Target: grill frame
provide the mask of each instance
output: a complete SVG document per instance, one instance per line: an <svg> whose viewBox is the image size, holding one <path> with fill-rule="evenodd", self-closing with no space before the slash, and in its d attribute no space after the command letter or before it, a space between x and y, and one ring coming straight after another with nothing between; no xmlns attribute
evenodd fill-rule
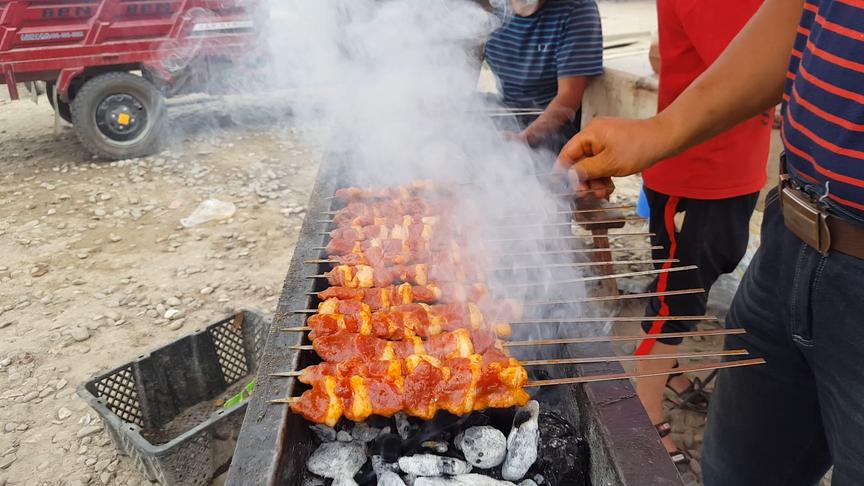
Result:
<svg viewBox="0 0 864 486"><path fill-rule="evenodd" d="M325 211L329 211L335 202L330 198L338 188L352 185L352 181L345 179L348 157L332 156L324 159L321 163L276 311L258 367L257 387L249 403L226 485L296 485L305 470L305 462L315 447L307 422L289 411L287 406L270 404L271 400L297 395L298 381L294 378L273 378L270 373L299 370L315 362L311 351L288 351L289 346L303 344L305 334L280 332L280 328L304 325L306 315L290 313L294 309L313 308L318 300L306 292L323 290L326 284L320 279L304 279L314 267L302 263L316 254L311 248L324 246L326 239L315 220ZM566 391L576 398L569 412L581 417L579 425L591 448L591 478L594 485L655 486L684 485L660 441L629 380L569 386ZM618 362L574 366L569 371L582 375L614 373L623 371ZM592 345L568 346L568 351L585 356L607 356L615 353L607 342Z"/></svg>

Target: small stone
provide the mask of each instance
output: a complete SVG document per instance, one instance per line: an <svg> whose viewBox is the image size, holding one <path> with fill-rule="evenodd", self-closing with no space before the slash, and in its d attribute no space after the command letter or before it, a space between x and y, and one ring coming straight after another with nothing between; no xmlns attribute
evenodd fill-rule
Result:
<svg viewBox="0 0 864 486"><path fill-rule="evenodd" d="M100 481L101 481L103 485L105 485L109 484L113 476L113 474L109 472L103 472L100 476Z"/></svg>
<svg viewBox="0 0 864 486"><path fill-rule="evenodd" d="M103 217L107 214L106 213L105 209L101 208L96 208L94 211L94 215L98 217Z"/></svg>
<svg viewBox="0 0 864 486"><path fill-rule="evenodd" d="M357 442L336 442L324 443L311 455L307 462L307 468L312 473L326 478L353 477L362 467L366 460L366 446Z"/></svg>
<svg viewBox="0 0 864 486"><path fill-rule="evenodd" d="M394 472L387 471L383 471L378 477L377 486L406 486L404 481Z"/></svg>
<svg viewBox="0 0 864 486"><path fill-rule="evenodd" d="M176 331L182 328L184 324L184 320L177 320L168 325L168 329L174 331Z"/></svg>
<svg viewBox="0 0 864 486"><path fill-rule="evenodd" d="M72 415L72 412L68 409L64 407L61 407L58 411L57 415L59 420L64 420L68 418Z"/></svg>
<svg viewBox="0 0 864 486"><path fill-rule="evenodd" d="M55 386L55 390L61 390L67 386L68 382L66 379L60 379Z"/></svg>
<svg viewBox="0 0 864 486"><path fill-rule="evenodd" d="M531 400L526 406L519 409L514 420L514 426L509 435L507 442L507 452L502 471L502 477L507 480L521 480L537 459L539 440L539 402ZM522 421L524 414L528 414L527 420Z"/></svg>
<svg viewBox="0 0 864 486"><path fill-rule="evenodd" d="M22 401L22 402L27 403L37 398L38 398L39 392L34 391L28 393L23 396Z"/></svg>
<svg viewBox="0 0 864 486"><path fill-rule="evenodd" d="M181 305L181 300L175 297L171 297L166 300L166 304L170 307L176 307L180 305Z"/></svg>
<svg viewBox="0 0 864 486"><path fill-rule="evenodd" d="M201 289L200 292L201 295L208 295L212 294L214 290L213 288L208 286Z"/></svg>
<svg viewBox="0 0 864 486"><path fill-rule="evenodd" d="M343 430L338 432L336 437L338 442L352 442L353 438L352 438L351 434L346 431Z"/></svg>
<svg viewBox="0 0 864 486"><path fill-rule="evenodd" d="M81 342L85 341L90 338L90 334L89 330L85 327L81 326L77 326L70 328L69 333L72 338L77 342Z"/></svg>
<svg viewBox="0 0 864 486"><path fill-rule="evenodd" d="M12 432L16 429L17 425L16 423L11 422L4 424L4 432L8 433Z"/></svg>
<svg viewBox="0 0 864 486"><path fill-rule="evenodd" d="M89 253L85 252L81 252L76 255L79 259L86 259L89 257Z"/></svg>
<svg viewBox="0 0 864 486"><path fill-rule="evenodd" d="M39 277L43 276L48 273L49 267L47 264L39 263L34 266L31 272L31 277Z"/></svg>
<svg viewBox="0 0 864 486"><path fill-rule="evenodd" d="M75 479L77 480L70 481L69 486L86 486L86 482L85 484L82 480Z"/></svg>
<svg viewBox="0 0 864 486"><path fill-rule="evenodd" d="M39 392L39 398L45 398L50 395L56 392L54 391L57 391L50 387L45 388Z"/></svg>
<svg viewBox="0 0 864 486"><path fill-rule="evenodd" d="M465 474L471 471L471 466L467 463L461 460L455 458L438 456L430 454L419 454L406 457L401 457L398 462L400 468L403 472L419 476L430 476L453 475Z"/></svg>
<svg viewBox="0 0 864 486"><path fill-rule="evenodd" d="M456 445L461 449L467 462L473 466L482 469L490 469L495 467L503 462L507 454L507 440L501 431L491 426L483 426L481 427L472 427L468 429L461 435L460 439Z"/></svg>
<svg viewBox="0 0 864 486"><path fill-rule="evenodd" d="M100 425L94 425L90 426L86 426L80 429L76 435L78 439L82 438L87 437L102 431L103 427Z"/></svg>
<svg viewBox="0 0 864 486"><path fill-rule="evenodd" d="M183 312L181 310L175 309L170 309L165 312L164 317L166 319L170 320L174 320L178 319L183 316Z"/></svg>
<svg viewBox="0 0 864 486"><path fill-rule="evenodd" d="M109 240L114 243L120 242L122 239L122 237L118 235L114 234L109 234Z"/></svg>

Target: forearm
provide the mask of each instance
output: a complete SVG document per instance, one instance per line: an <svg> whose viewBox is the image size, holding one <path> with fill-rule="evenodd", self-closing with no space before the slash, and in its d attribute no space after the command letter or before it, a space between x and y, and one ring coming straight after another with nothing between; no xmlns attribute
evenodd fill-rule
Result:
<svg viewBox="0 0 864 486"><path fill-rule="evenodd" d="M539 117L526 128L526 132L528 132L535 136L543 136L554 132L567 122L572 121L581 105L581 95L577 100L570 96L563 96L559 94L550 103Z"/></svg>
<svg viewBox="0 0 864 486"><path fill-rule="evenodd" d="M797 27L803 7L803 0L767 0L760 9L729 46L722 56L668 107L653 119L668 139L664 152L657 155L658 160L673 155L710 138L763 111L772 107L781 101L787 68Z"/></svg>

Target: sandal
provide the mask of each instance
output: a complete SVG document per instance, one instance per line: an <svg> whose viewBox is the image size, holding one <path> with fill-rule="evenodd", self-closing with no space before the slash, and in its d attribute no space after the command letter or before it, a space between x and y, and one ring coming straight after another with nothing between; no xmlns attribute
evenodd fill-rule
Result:
<svg viewBox="0 0 864 486"><path fill-rule="evenodd" d="M670 374L666 382L666 388L670 390L674 393L675 397L670 400L676 408L684 409L700 413L707 413L711 393L706 390L706 388L716 376L716 369L703 382L699 377L689 380L689 385L684 391L679 392L669 384L673 378L684 375L682 373ZM678 368L680 364L676 361L673 368Z"/></svg>
<svg viewBox="0 0 864 486"><path fill-rule="evenodd" d="M687 452L682 450L677 449L669 452L670 459L677 467L689 465L691 458ZM672 430L671 424L667 421L654 425L661 439L669 435Z"/></svg>

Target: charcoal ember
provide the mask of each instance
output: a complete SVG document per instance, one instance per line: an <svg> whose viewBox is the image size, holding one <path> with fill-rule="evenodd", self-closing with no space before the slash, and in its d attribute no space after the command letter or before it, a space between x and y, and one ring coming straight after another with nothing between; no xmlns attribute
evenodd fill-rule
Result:
<svg viewBox="0 0 864 486"><path fill-rule="evenodd" d="M391 463L395 463L401 455L402 450L403 440L399 435L393 434L384 434L377 437L374 443L374 445L378 453L382 458L384 462Z"/></svg>
<svg viewBox="0 0 864 486"><path fill-rule="evenodd" d="M514 425L507 439L507 451L502 470L502 475L504 479L513 481L522 479L537 459L538 453L538 446L540 434L538 421L539 415L539 402L532 400L524 407L520 408L514 419Z"/></svg>
<svg viewBox="0 0 864 486"><path fill-rule="evenodd" d="M515 486L513 482L499 480L480 474L464 474L447 477L423 477L419 478L415 481L414 486Z"/></svg>
<svg viewBox="0 0 864 486"><path fill-rule="evenodd" d="M389 471L385 471L379 476L377 486L406 486L405 482L402 479L399 475L394 472Z"/></svg>
<svg viewBox="0 0 864 486"><path fill-rule="evenodd" d="M380 429L368 426L367 424L361 422L356 424L351 430L350 433L354 440L361 442L366 443L373 441L380 433Z"/></svg>
<svg viewBox="0 0 864 486"><path fill-rule="evenodd" d="M580 436L577 428L556 412L549 410L543 410L540 414L538 422L540 431L539 452L539 458L531 469L530 473L537 484L577 486L586 486L591 484L588 477L589 463L589 451L587 442Z"/></svg>
<svg viewBox="0 0 864 486"><path fill-rule="evenodd" d="M331 484L331 486L359 486L357 482L353 478L349 477L339 477L335 478Z"/></svg>
<svg viewBox="0 0 864 486"><path fill-rule="evenodd" d="M316 475L328 478L352 477L358 473L366 461L366 448L364 444L356 442L326 442L317 448L307 461L307 467L309 471Z"/></svg>
<svg viewBox="0 0 864 486"><path fill-rule="evenodd" d="M534 480L530 479L525 479L516 486L538 486L536 482Z"/></svg>
<svg viewBox="0 0 864 486"><path fill-rule="evenodd" d="M453 475L465 474L471 471L471 466L462 460L450 457L445 457L428 454L419 454L400 458L398 462L400 468L403 472L419 476L430 476Z"/></svg>
<svg viewBox="0 0 864 486"><path fill-rule="evenodd" d="M466 461L474 467L482 469L488 469L496 467L503 462L507 453L507 440L501 431L491 426L470 427L457 438L456 446L462 451Z"/></svg>
<svg viewBox="0 0 864 486"><path fill-rule="evenodd" d="M331 442L336 440L337 433L335 429L331 427L321 424L317 424L309 427L316 436L321 442Z"/></svg>
<svg viewBox="0 0 864 486"><path fill-rule="evenodd" d="M380 481L381 476L386 472L398 472L399 470L398 464L395 462L386 462L382 456L378 455L373 455L371 458L371 462L373 470L376 475Z"/></svg>
<svg viewBox="0 0 864 486"><path fill-rule="evenodd" d="M353 437L352 436L349 432L342 430L337 433L336 438L339 442L349 442L353 441Z"/></svg>
<svg viewBox="0 0 864 486"><path fill-rule="evenodd" d="M313 476L306 476L301 483L301 486L323 486L327 484L327 480L321 477L312 475Z"/></svg>
<svg viewBox="0 0 864 486"><path fill-rule="evenodd" d="M447 453L449 448L448 443L443 441L426 441L420 444L425 449L429 449L435 452L442 454Z"/></svg>
<svg viewBox="0 0 864 486"><path fill-rule="evenodd" d="M394 417L398 434L403 440L407 440L414 433L414 429L405 413L399 411Z"/></svg>

